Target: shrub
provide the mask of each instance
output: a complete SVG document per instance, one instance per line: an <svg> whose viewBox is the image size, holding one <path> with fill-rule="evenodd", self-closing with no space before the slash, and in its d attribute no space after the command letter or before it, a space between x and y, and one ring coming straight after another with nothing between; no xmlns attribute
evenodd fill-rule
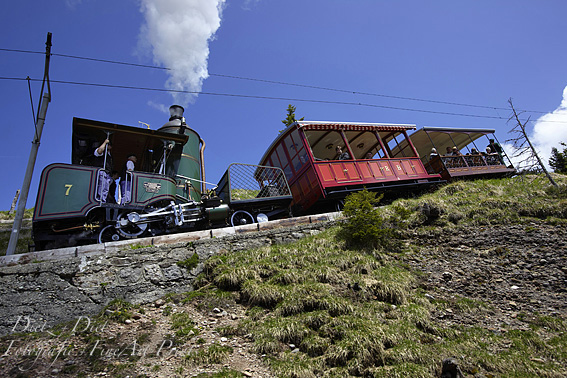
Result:
<svg viewBox="0 0 567 378"><path fill-rule="evenodd" d="M389 244L394 235L392 230L385 226L385 220L378 209L374 207L382 198L382 194L378 195L365 189L351 194L346 197L343 212L347 219L342 224L338 234L338 237L346 242L348 246L373 249L379 246L384 246Z"/></svg>

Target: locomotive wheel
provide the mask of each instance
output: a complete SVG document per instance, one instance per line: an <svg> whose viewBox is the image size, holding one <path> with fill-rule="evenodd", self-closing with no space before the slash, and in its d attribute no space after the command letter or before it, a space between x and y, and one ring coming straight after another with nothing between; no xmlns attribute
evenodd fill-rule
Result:
<svg viewBox="0 0 567 378"><path fill-rule="evenodd" d="M98 237L98 243L102 243L116 241L120 240L120 236L113 225L108 225L101 230Z"/></svg>
<svg viewBox="0 0 567 378"><path fill-rule="evenodd" d="M146 231L148 227L147 223L136 224L135 222L139 220L139 216L136 212L127 213L129 214L124 213L118 216L118 223L120 226L117 230L118 234L126 238L135 238L141 235Z"/></svg>
<svg viewBox="0 0 567 378"><path fill-rule="evenodd" d="M231 224L233 227L242 225L251 224L255 222L253 217L249 212L242 210L238 210L233 213L233 214L231 218Z"/></svg>

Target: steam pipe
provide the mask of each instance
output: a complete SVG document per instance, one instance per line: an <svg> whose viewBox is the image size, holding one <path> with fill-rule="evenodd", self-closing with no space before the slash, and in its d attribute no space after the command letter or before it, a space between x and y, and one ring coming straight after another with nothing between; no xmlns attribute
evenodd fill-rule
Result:
<svg viewBox="0 0 567 378"><path fill-rule="evenodd" d="M205 143L203 139L199 137L201 145L202 145L200 149L200 156L201 180L202 178L201 187L201 192L202 194L206 193L205 172L204 155Z"/></svg>

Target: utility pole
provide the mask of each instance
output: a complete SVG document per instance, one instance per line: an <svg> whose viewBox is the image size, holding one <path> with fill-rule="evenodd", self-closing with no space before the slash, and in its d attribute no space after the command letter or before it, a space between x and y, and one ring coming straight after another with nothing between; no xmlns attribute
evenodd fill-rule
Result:
<svg viewBox="0 0 567 378"><path fill-rule="evenodd" d="M52 34L48 32L46 44L46 55L44 75L41 93L43 93L45 83L47 82L47 91L43 96L35 127L35 133L24 179L21 191L21 195L18 204L8 247L6 251L6 255L10 255L14 254L19 236L32 177L35 164L40 143L41 136L45 120L48 105L51 99L49 79L49 65L51 53L51 42Z"/></svg>

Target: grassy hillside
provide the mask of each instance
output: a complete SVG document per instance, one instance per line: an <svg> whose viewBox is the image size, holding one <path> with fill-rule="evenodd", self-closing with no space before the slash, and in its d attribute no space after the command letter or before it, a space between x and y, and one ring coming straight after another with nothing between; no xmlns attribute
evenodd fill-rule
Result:
<svg viewBox="0 0 567 378"><path fill-rule="evenodd" d="M93 357L75 358L68 376L63 367L59 375L72 377L79 370L85 377L104 372L111 376L178 377L283 377L290 378L341 377L440 377L443 359L454 357L465 377L567 377L567 295L564 289L567 272L564 240L567 233L567 176L555 175L560 188L553 188L544 180L535 177L453 183L418 198L398 200L378 209L384 225L394 230L396 242L374 248L351 248L339 237L341 225L289 245L278 245L237 253L217 255L209 259L194 292L168 296L162 304L134 309L128 304L103 312L99 321L112 321L106 333L92 333L73 338L72 345L92 345L97 340L108 348L117 345L131 345L130 336L152 340L171 334L180 353L165 360L156 355L120 361ZM265 368L249 373L249 352L265 363ZM0 364L0 373L15 371L16 359L5 359ZM242 314L217 323L224 308ZM142 320L125 324L135 311ZM12 337L0 342L0 354L8 342ZM54 339L49 335L33 335L37 338Z"/></svg>
<svg viewBox="0 0 567 378"><path fill-rule="evenodd" d="M33 209L26 209L24 215L24 220L22 223L22 227L20 231L20 237L17 244L15 253L24 253L29 252L28 245L32 243L31 236L31 219L33 215ZM10 236L12 229L12 222L15 216L15 212L11 214L7 211L0 211L0 233L0 255L4 255L9 243Z"/></svg>
<svg viewBox="0 0 567 378"><path fill-rule="evenodd" d="M248 306L248 318L233 328L226 330L226 334L252 334L255 352L266 356L275 375L283 377L338 377L361 376L386 377L430 377L440 373L441 358L459 356L464 358L463 370L471 375L481 371L491 376L530 377L567 377L567 324L564 318L530 313L527 329L508 329L497 332L480 327L455 325L451 327L435 322L431 315L438 308L450 307L446 302L433 300L419 284L424 280L423 273L411 269L405 261L420 253L420 245L412 245L408 234L434 232L452 233L464 228L495 227L531 222L566 226L567 210L567 190L565 177L557 176L561 186L557 190L541 179L522 178L453 183L420 198L399 200L380 210L386 224L397 229L400 244L371 250L349 249L336 236L338 229L332 229L323 234L294 244L214 257L207 262L207 274L204 280L221 290L238 294L238 300ZM477 317L488 316L492 304L463 296L455 300L451 305L457 311Z"/></svg>

